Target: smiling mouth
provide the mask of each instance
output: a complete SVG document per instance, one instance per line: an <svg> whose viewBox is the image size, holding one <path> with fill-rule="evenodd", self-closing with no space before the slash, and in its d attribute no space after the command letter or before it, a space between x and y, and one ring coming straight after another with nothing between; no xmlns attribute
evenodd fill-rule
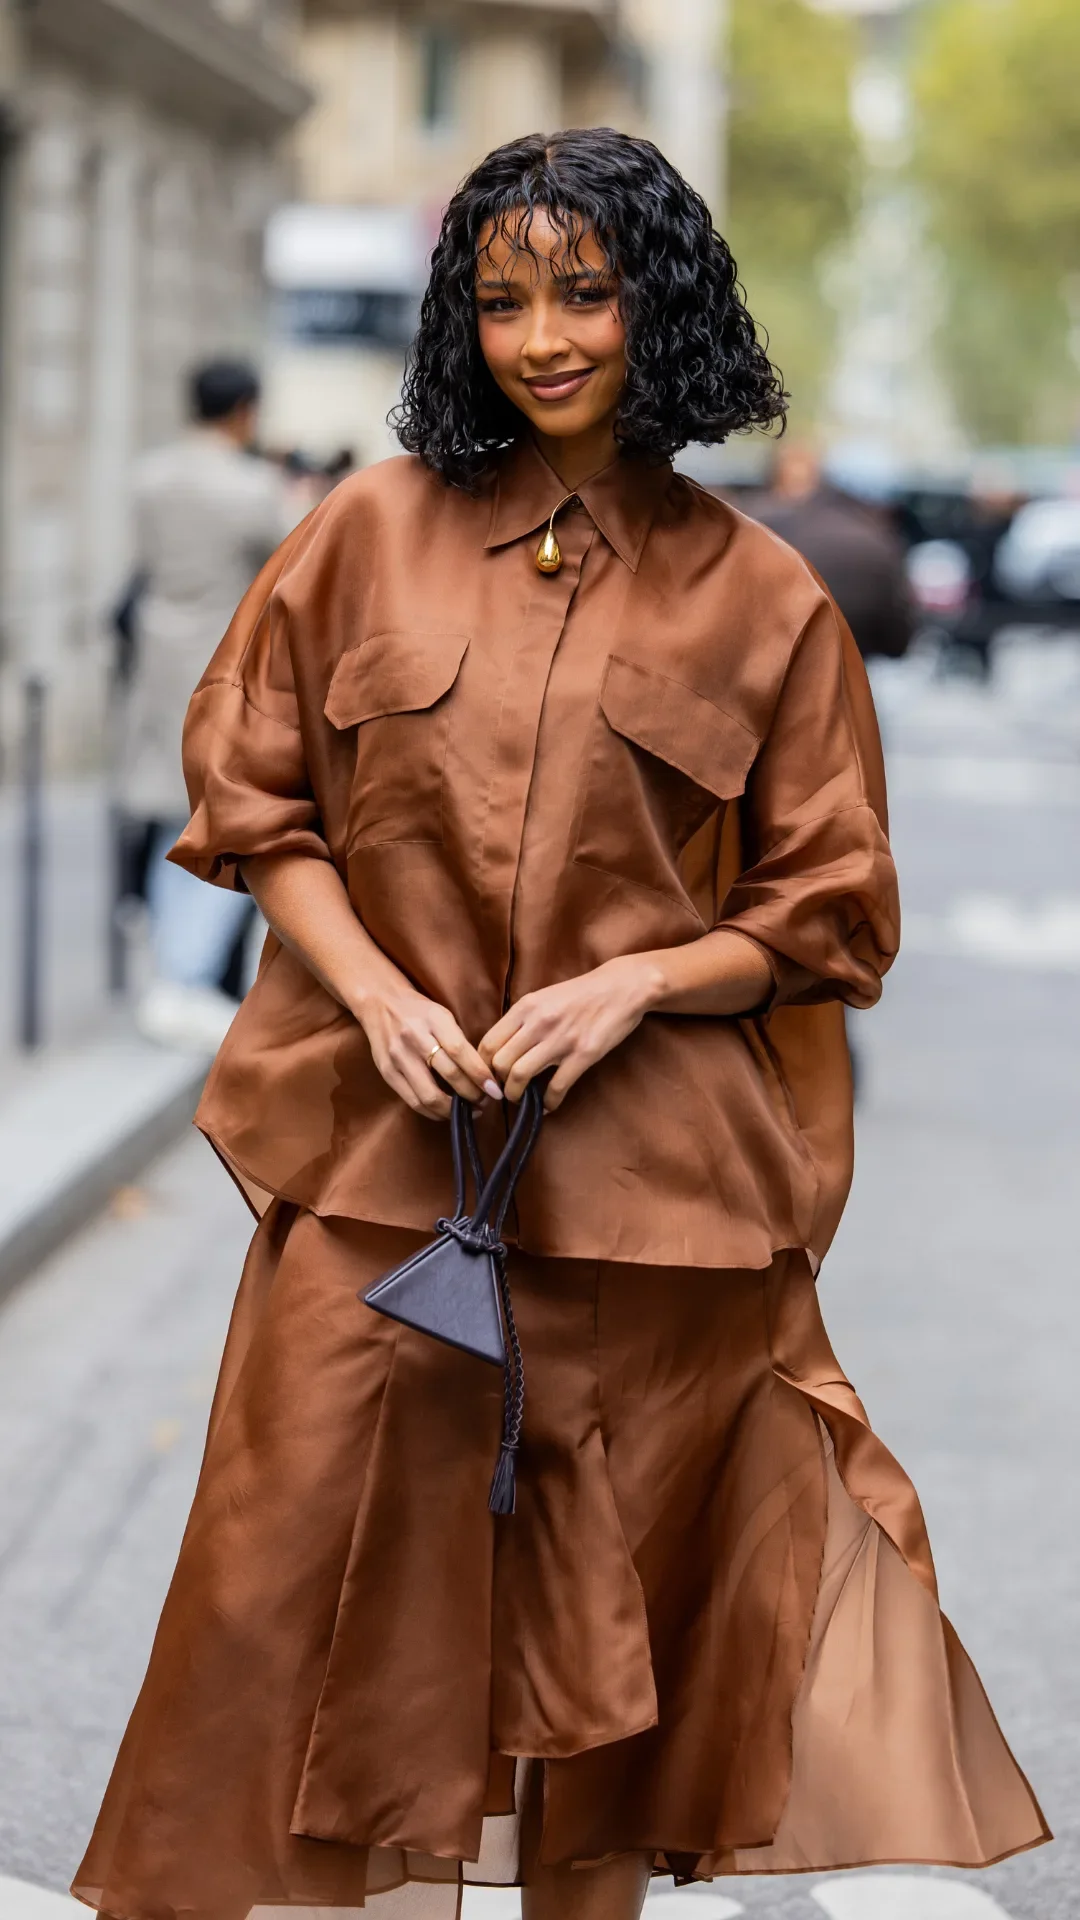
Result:
<svg viewBox="0 0 1080 1920"><path fill-rule="evenodd" d="M526 378L524 382L535 398L546 401L562 400L578 393L595 371L593 367L567 370L559 373Z"/></svg>

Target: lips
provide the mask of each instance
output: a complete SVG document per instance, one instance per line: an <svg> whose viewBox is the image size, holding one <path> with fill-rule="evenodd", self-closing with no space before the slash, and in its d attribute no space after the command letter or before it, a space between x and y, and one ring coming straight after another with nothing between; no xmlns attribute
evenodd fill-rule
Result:
<svg viewBox="0 0 1080 1920"><path fill-rule="evenodd" d="M562 400L576 395L593 375L595 368L570 369L565 372L526 379L524 383L535 398L548 402Z"/></svg>

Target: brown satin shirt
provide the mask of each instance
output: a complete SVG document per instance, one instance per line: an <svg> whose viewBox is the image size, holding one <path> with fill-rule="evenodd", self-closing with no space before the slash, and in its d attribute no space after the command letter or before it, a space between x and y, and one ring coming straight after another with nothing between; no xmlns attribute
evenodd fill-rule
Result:
<svg viewBox="0 0 1080 1920"><path fill-rule="evenodd" d="M770 1007L754 1018L652 1016L579 1082L547 1126L519 1193L517 1239L534 1253L701 1266L763 1266L784 1245L824 1252L843 1207L851 1173L851 1099L841 1003L871 1006L898 945L898 915L877 730L861 660L831 600L805 563L773 535L671 471L621 457L557 516L563 568L546 577L534 565L540 533L565 488L527 439L505 455L491 484L475 496L450 488L411 457L387 461L348 480L289 538L249 591L190 704L184 757L194 816L171 857L214 883L239 887L238 859L288 849L334 861L366 930L423 992L448 1006L475 1042L516 997L622 954L686 943L721 925L758 943L777 983ZM197 1121L246 1180L317 1211L429 1230L450 1196L447 1130L415 1115L378 1076L363 1030L271 936L260 970L213 1067ZM501 1138L502 1114L485 1116L487 1151Z"/></svg>

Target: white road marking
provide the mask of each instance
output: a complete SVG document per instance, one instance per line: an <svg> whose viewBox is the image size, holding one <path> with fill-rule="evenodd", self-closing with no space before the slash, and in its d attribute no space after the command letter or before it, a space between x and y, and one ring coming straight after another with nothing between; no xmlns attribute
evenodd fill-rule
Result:
<svg viewBox="0 0 1080 1920"><path fill-rule="evenodd" d="M71 1896L0 1874L0 1920L74 1920L80 1915L87 1920L87 1908Z"/></svg>
<svg viewBox="0 0 1080 1920"><path fill-rule="evenodd" d="M890 795L894 798L930 798L983 805L1034 806L1080 808L1080 764L1066 761L1041 761L956 755L916 755L903 752L889 752L886 763Z"/></svg>
<svg viewBox="0 0 1080 1920"><path fill-rule="evenodd" d="M466 1883L463 1889L462 1904L462 1920L520 1920L521 1910L521 1899L520 1890L514 1887L477 1886ZM376 1897L372 1896L369 1908L372 1920L377 1920L378 1911Z"/></svg>
<svg viewBox="0 0 1080 1920"><path fill-rule="evenodd" d="M648 1894L645 1911L646 1920L733 1920L745 1911L738 1901L713 1891L712 1886L690 1887L675 1890L668 1881L661 1880L656 1883L658 1891ZM479 1887L466 1885L463 1898L463 1920L520 1920L520 1892L512 1888ZM370 1910L374 1920L378 1920L378 1905L373 1899ZM49 1916L43 1914L39 1920L49 1920ZM8 1916L0 1914L0 1920L8 1920ZM12 1916L12 1920L21 1920L21 1916ZM29 1916L27 1920L37 1920L37 1916Z"/></svg>
<svg viewBox="0 0 1080 1920"><path fill-rule="evenodd" d="M1038 971L1080 972L1080 900L1066 897L1047 900L1037 905L1026 905L1002 896L977 894L960 897L944 915L908 912L903 919L902 944L915 952L966 958L985 963Z"/></svg>
<svg viewBox="0 0 1080 1920"><path fill-rule="evenodd" d="M727 1896L716 1893L708 1886L664 1890L648 1896L645 1908L646 1920L732 1920L744 1911L740 1904Z"/></svg>
<svg viewBox="0 0 1080 1920"><path fill-rule="evenodd" d="M862 1873L821 1882L812 1889L812 1898L832 1920L1009 1920L1005 1911L986 1891L952 1879L910 1874Z"/></svg>

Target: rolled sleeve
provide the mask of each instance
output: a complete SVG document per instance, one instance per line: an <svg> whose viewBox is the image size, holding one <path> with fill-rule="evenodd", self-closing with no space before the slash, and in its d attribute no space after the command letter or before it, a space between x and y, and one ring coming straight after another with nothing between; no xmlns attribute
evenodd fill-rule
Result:
<svg viewBox="0 0 1080 1920"><path fill-rule="evenodd" d="M284 543L255 580L191 700L184 728L183 766L193 816L168 858L198 877L227 888L245 890L238 862L252 855L294 853L331 859L310 780L288 644L288 616L276 593L277 581L303 537L303 526Z"/></svg>
<svg viewBox="0 0 1080 1920"><path fill-rule="evenodd" d="M725 895L716 925L751 938L761 948L774 975L775 991L769 1007L839 999L857 1008L874 1005L899 944L899 910L895 871L888 843L884 777L878 732L865 671L848 630L828 600L813 614L794 649L769 731L751 771L741 809L743 868Z"/></svg>

